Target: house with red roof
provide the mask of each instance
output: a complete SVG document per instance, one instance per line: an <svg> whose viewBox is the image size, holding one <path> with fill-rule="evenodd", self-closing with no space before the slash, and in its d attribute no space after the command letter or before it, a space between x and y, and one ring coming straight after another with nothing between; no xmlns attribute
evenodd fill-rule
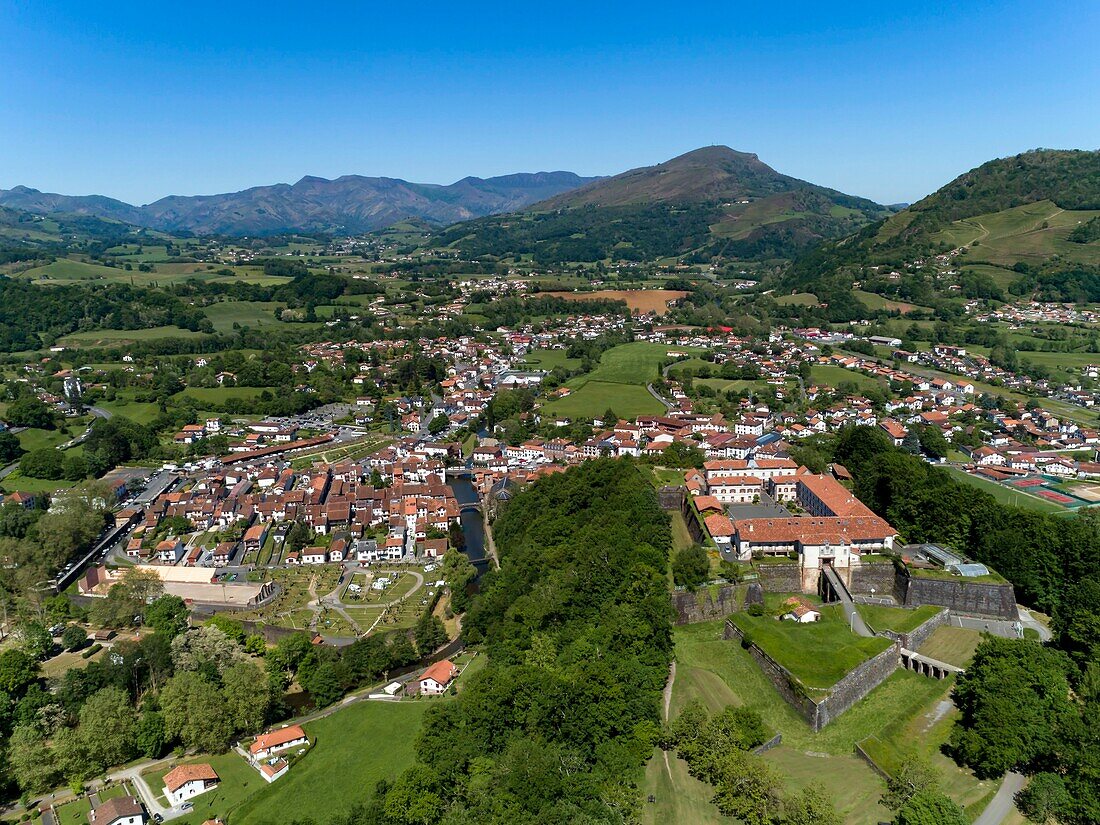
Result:
<svg viewBox="0 0 1100 825"><path fill-rule="evenodd" d="M419 678L410 682L407 691L410 695L440 695L444 693L458 674L458 669L451 661L444 659L431 665L423 672Z"/></svg>

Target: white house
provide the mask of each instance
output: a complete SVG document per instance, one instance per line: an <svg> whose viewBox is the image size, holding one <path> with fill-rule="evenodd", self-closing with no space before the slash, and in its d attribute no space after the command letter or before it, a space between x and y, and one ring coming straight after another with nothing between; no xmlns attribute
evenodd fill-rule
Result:
<svg viewBox="0 0 1100 825"><path fill-rule="evenodd" d="M427 695L442 695L457 676L458 668L448 660L444 659L433 664L423 672L420 678L409 683L409 692L414 694Z"/></svg>
<svg viewBox="0 0 1100 825"><path fill-rule="evenodd" d="M167 801L174 807L207 791L216 787L220 781L220 777L209 764L179 765L164 776L164 794Z"/></svg>
<svg viewBox="0 0 1100 825"><path fill-rule="evenodd" d="M144 825L146 818L144 810L140 802L132 796L123 796L106 800L87 814L90 825Z"/></svg>

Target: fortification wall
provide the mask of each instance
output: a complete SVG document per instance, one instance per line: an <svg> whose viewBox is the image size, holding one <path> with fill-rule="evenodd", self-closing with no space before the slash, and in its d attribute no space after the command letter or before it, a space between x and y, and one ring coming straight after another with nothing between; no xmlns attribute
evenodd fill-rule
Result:
<svg viewBox="0 0 1100 825"><path fill-rule="evenodd" d="M759 581L767 592L791 592L795 593L802 592L802 570L798 562L792 561L788 563L763 563L754 565L754 569L759 577Z"/></svg>
<svg viewBox="0 0 1100 825"><path fill-rule="evenodd" d="M954 612L992 616L1012 620L1019 619L1012 585L969 582L964 579L939 579L914 577L905 572L898 575L904 578L904 605L914 607L927 604L945 607Z"/></svg>
<svg viewBox="0 0 1100 825"><path fill-rule="evenodd" d="M852 595L870 595L873 588L875 597L895 596L897 576L893 561L878 561L865 563L850 568L850 576L847 584Z"/></svg>
<svg viewBox="0 0 1100 825"><path fill-rule="evenodd" d="M680 625L694 623L726 617L743 608L743 600L736 584L724 584L717 587L713 594L708 587L695 592L685 591L675 591L672 595L673 607L676 613L676 624Z"/></svg>
<svg viewBox="0 0 1100 825"><path fill-rule="evenodd" d="M817 703L814 730L819 731L853 706L887 678L899 667L900 655L898 643L896 642L888 648L855 668L833 686L826 697Z"/></svg>

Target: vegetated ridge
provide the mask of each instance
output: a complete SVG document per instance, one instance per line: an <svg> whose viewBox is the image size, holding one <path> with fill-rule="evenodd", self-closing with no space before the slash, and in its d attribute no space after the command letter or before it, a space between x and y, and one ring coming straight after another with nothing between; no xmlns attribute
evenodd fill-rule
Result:
<svg viewBox="0 0 1100 825"><path fill-rule="evenodd" d="M630 170L536 203L519 215L496 216L453 226L442 233L437 243L454 246L471 255L500 257L531 254L537 262L593 261L607 258L633 260L689 255L696 261L720 258L751 260L784 259L825 239L839 237L890 213L887 207L779 173L750 153L739 152L720 145L698 149L657 165Z"/></svg>
<svg viewBox="0 0 1100 825"><path fill-rule="evenodd" d="M307 175L296 183L254 187L239 192L198 196L169 196L141 207L99 195L73 196L45 193L22 186L0 191L0 205L37 214L66 213L103 218L171 232L231 235L265 235L289 231L353 234L382 228L407 218L421 218L439 226L495 213L515 210L590 182L595 179L560 171L514 174L489 178L466 177L450 185L420 184L393 178L347 175L331 180Z"/></svg>

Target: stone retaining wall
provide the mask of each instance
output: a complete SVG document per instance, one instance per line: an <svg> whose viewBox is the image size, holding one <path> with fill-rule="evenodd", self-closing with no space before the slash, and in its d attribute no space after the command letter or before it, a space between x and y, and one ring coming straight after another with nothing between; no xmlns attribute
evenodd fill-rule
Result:
<svg viewBox="0 0 1100 825"><path fill-rule="evenodd" d="M897 575L893 561L877 561L850 567L850 576L847 585L853 598L858 595L869 595L873 587L876 597L891 597L898 598L899 604L901 600L897 595Z"/></svg>

